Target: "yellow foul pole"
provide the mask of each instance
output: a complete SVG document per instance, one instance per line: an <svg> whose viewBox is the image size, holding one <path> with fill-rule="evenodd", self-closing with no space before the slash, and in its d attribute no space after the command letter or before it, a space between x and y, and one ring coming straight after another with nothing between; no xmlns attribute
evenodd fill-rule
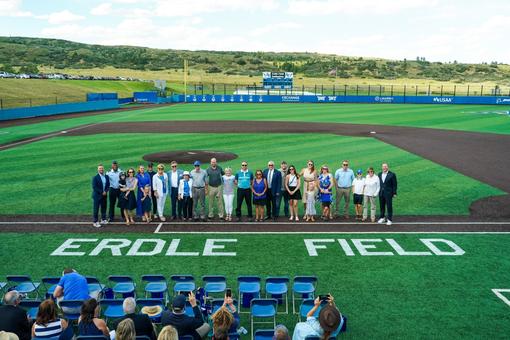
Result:
<svg viewBox="0 0 510 340"><path fill-rule="evenodd" d="M187 59L184 59L184 100L186 103L187 99L187 83L188 67L188 63Z"/></svg>

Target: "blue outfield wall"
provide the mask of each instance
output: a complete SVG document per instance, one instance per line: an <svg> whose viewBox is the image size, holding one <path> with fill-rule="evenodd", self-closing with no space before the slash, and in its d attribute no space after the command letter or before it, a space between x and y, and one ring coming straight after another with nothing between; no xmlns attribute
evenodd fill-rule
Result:
<svg viewBox="0 0 510 340"><path fill-rule="evenodd" d="M96 101L109 100L113 100L118 99L118 94L116 93L87 93L87 101Z"/></svg>
<svg viewBox="0 0 510 340"><path fill-rule="evenodd" d="M0 110L0 120L8 120L43 116L64 114L91 111L114 109L119 108L119 100L100 100L102 101L97 101L74 103L69 103L53 105L42 106L23 108L17 108Z"/></svg>
<svg viewBox="0 0 510 340"><path fill-rule="evenodd" d="M431 104L468 104L491 105L510 105L510 97L486 97L464 96L381 96L348 96L338 95L336 96L324 95L229 95L186 95L186 102L191 103L388 103ZM172 102L184 102L185 96L183 95L172 96Z"/></svg>

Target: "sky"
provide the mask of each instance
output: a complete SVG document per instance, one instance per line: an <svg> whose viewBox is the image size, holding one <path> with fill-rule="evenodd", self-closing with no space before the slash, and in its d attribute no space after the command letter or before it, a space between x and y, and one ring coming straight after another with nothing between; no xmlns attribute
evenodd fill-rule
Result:
<svg viewBox="0 0 510 340"><path fill-rule="evenodd" d="M55 38L93 44L142 46L158 48L197 50L301 52L329 53L348 56L376 57L401 60L423 57L430 61L479 63L496 61L510 64L510 0L280 0L44 0L0 0L0 35Z"/></svg>

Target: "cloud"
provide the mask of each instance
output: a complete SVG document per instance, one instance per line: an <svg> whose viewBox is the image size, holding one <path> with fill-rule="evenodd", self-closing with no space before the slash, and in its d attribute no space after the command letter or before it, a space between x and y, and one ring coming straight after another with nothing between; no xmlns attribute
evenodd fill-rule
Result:
<svg viewBox="0 0 510 340"><path fill-rule="evenodd" d="M296 29L298 29L302 27L302 25L294 22L283 22L281 23L277 23L270 25L268 25L257 28L254 29L249 32L250 36L254 37L267 36L268 34L291 30Z"/></svg>
<svg viewBox="0 0 510 340"><path fill-rule="evenodd" d="M66 9L59 12L55 12L50 14L46 16L40 16L40 18L42 18L46 17L49 23L51 24L58 25L70 22L74 22L79 21L85 19L85 17L80 15L75 14Z"/></svg>
<svg viewBox="0 0 510 340"><path fill-rule="evenodd" d="M348 14L369 14L373 13L386 14L398 12L404 10L424 7L429 8L437 4L439 0L365 0L361 1L341 0L290 0L288 6L287 10L289 14L304 16L331 15L343 13Z"/></svg>
<svg viewBox="0 0 510 340"><path fill-rule="evenodd" d="M22 11L21 9L22 1L20 0L0 0L0 17L2 16L13 17L33 17L32 13L28 11Z"/></svg>
<svg viewBox="0 0 510 340"><path fill-rule="evenodd" d="M278 9L280 5L277 0L245 0L241 1L237 0L218 0L214 1L206 0L196 0L192 1L188 0L180 0L170 1L160 0L155 2L155 13L159 16L173 17L186 16L191 16L203 13L209 13L229 11L266 11Z"/></svg>
<svg viewBox="0 0 510 340"><path fill-rule="evenodd" d="M93 8L90 12L90 14L94 15L99 16L109 15L112 11L112 4L110 3L103 3Z"/></svg>

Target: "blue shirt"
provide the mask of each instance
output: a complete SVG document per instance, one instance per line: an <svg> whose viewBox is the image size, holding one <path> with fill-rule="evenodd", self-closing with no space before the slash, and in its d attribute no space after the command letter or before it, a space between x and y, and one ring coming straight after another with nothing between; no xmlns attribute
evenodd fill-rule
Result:
<svg viewBox="0 0 510 340"><path fill-rule="evenodd" d="M189 180L184 180L183 183L183 196L185 197L189 197L190 195L190 191Z"/></svg>
<svg viewBox="0 0 510 340"><path fill-rule="evenodd" d="M335 179L337 182L337 186L341 188L350 188L354 179L355 178L354 173L349 167L347 170L339 169L335 172Z"/></svg>
<svg viewBox="0 0 510 340"><path fill-rule="evenodd" d="M235 178L238 182L238 188L243 189L250 189L251 187L251 182L254 177L253 173L250 170L244 171L241 170L236 173Z"/></svg>
<svg viewBox="0 0 510 340"><path fill-rule="evenodd" d="M64 274L57 285L63 288L64 296L64 300L85 300L90 298L88 288L87 281L85 277L77 273L73 272L73 273Z"/></svg>
<svg viewBox="0 0 510 340"><path fill-rule="evenodd" d="M105 175L99 174L102 182L103 187L103 191L105 190L106 182L106 180Z"/></svg>
<svg viewBox="0 0 510 340"><path fill-rule="evenodd" d="M113 169L112 169L105 174L109 177L110 184L110 187L115 189L119 189L119 178L121 170L119 169L116 170L118 171L113 171Z"/></svg>
<svg viewBox="0 0 510 340"><path fill-rule="evenodd" d="M161 181L163 185L163 194L166 194L167 192L167 183L164 179L164 175L158 175L158 176Z"/></svg>

